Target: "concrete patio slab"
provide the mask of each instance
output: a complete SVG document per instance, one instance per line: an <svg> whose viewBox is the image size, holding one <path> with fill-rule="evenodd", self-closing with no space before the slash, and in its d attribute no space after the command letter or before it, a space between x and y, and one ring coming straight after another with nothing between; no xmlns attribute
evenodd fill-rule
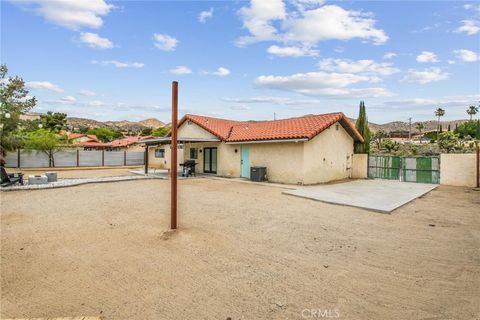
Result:
<svg viewBox="0 0 480 320"><path fill-rule="evenodd" d="M298 189L285 191L282 193L329 203L357 207L384 213L390 213L394 210L436 188L439 185L431 184L412 183L389 180L382 180L377 179L373 180L357 180L333 184L305 187Z"/></svg>

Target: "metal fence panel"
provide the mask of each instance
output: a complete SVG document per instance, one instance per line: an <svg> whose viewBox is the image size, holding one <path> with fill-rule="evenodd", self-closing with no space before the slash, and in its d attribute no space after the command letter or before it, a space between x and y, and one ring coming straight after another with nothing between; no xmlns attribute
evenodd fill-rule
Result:
<svg viewBox="0 0 480 320"><path fill-rule="evenodd" d="M106 151L104 155L104 165L107 166L123 166L124 164L124 152L122 151Z"/></svg>
<svg viewBox="0 0 480 320"><path fill-rule="evenodd" d="M54 163L55 167L70 167L77 166L77 154L76 150L63 150L54 154Z"/></svg>
<svg viewBox="0 0 480 320"><path fill-rule="evenodd" d="M144 163L144 152L127 152L126 163L128 165L143 165Z"/></svg>
<svg viewBox="0 0 480 320"><path fill-rule="evenodd" d="M375 178L397 180L408 182L429 183L433 183L438 184L440 181L440 161L439 157L409 157L387 156L369 156L368 174L369 178Z"/></svg>
<svg viewBox="0 0 480 320"><path fill-rule="evenodd" d="M83 151L79 151L79 166L102 166L102 151L85 151L81 150Z"/></svg>
<svg viewBox="0 0 480 320"><path fill-rule="evenodd" d="M369 178L378 178L383 179L398 180L400 175L400 157L396 156L369 156L369 163L368 172Z"/></svg>
<svg viewBox="0 0 480 320"><path fill-rule="evenodd" d="M47 155L43 152L34 150L30 151L22 150L20 153L20 167L25 168L30 168L49 167L49 160Z"/></svg>
<svg viewBox="0 0 480 320"><path fill-rule="evenodd" d="M17 167L18 165L18 154L16 150L14 151L8 151L5 157L5 166L11 168Z"/></svg>

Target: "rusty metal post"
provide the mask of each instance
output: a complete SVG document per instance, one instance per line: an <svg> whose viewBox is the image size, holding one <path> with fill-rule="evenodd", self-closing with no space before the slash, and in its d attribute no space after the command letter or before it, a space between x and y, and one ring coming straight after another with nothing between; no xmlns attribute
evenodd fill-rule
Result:
<svg viewBox="0 0 480 320"><path fill-rule="evenodd" d="M144 160L145 168L144 168L145 170L145 174L148 174L149 158L149 147L146 143L145 147Z"/></svg>
<svg viewBox="0 0 480 320"><path fill-rule="evenodd" d="M480 147L477 143L476 150L476 187L479 188L480 188Z"/></svg>
<svg viewBox="0 0 480 320"><path fill-rule="evenodd" d="M171 229L177 229L177 140L178 108L178 82L173 80L172 85L172 109L171 132L171 162L170 166L171 182Z"/></svg>

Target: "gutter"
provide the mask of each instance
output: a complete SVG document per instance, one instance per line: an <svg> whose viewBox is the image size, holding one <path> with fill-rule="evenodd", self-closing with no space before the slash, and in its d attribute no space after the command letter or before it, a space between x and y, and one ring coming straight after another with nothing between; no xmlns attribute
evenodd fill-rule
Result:
<svg viewBox="0 0 480 320"><path fill-rule="evenodd" d="M225 142L225 144L248 144L267 143L278 143L293 142L295 143L308 141L308 139L306 138L303 138L299 139L287 139L263 140L243 141Z"/></svg>

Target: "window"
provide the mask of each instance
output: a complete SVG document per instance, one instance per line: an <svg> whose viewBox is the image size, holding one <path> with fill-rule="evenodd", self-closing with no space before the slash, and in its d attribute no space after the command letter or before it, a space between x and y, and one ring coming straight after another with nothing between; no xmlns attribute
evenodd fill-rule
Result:
<svg viewBox="0 0 480 320"><path fill-rule="evenodd" d="M155 157L158 158L165 158L165 149L155 149Z"/></svg>
<svg viewBox="0 0 480 320"><path fill-rule="evenodd" d="M190 159L197 159L198 157L198 149L196 148L190 148Z"/></svg>

